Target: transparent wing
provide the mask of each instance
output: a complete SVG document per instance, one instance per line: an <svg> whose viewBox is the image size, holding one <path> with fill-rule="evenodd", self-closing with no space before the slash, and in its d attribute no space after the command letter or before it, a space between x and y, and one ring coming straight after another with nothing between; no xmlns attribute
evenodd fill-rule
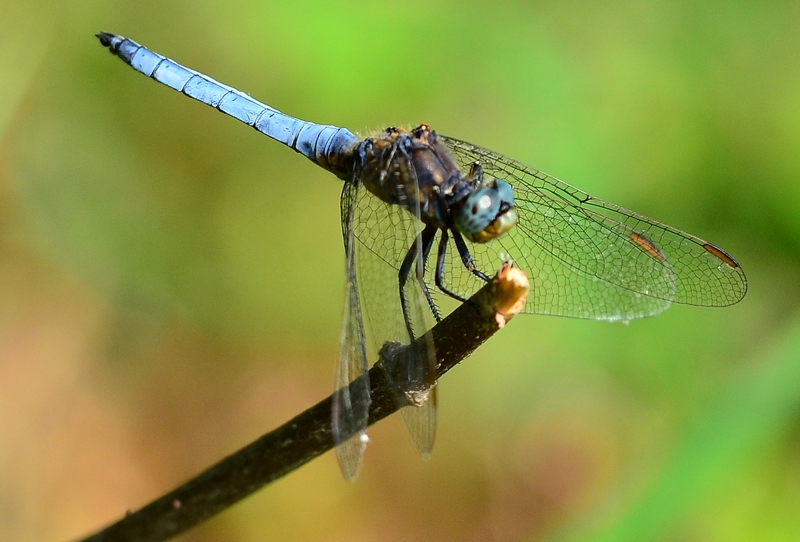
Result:
<svg viewBox="0 0 800 542"><path fill-rule="evenodd" d="M591 319L626 320L659 314L673 303L707 306L728 306L744 297L747 287L745 275L734 259L717 247L701 239L623 208L593 197L553 177L489 150L462 141L439 135L465 172L473 162L481 162L485 176L505 179L513 186L519 221L507 236L485 244L468 244L478 268L489 273L504 259L510 258L531 277L531 292L525 312ZM445 282L456 292L466 296L479 289L481 282L465 270L451 246L446 263Z"/></svg>
<svg viewBox="0 0 800 542"><path fill-rule="evenodd" d="M354 231L357 241L356 250L360 297L368 336L375 353L387 342L406 344L420 337L432 326L432 313L424 295L425 285L413 267L403 290L409 322L407 326L402 305L399 284L399 269L413 246L416 261L422 261L421 231L422 223L412 213L398 205L389 205L375 197L366 190L362 190L358 198ZM434 442L436 429L436 405L435 392L429 397L424 394L435 382L435 355L432 341L427 341L411 351L406 365L397 371L396 385L421 406L409 406L401 409L404 421L415 446L423 456L429 455ZM406 192L403 187L398 187L398 200L402 201ZM414 178L407 182L416 182Z"/></svg>
<svg viewBox="0 0 800 542"><path fill-rule="evenodd" d="M416 450L426 459L430 457L435 441L437 426L438 392L436 387L432 387L424 403L418 406L409 406L403 407L400 411L407 431Z"/></svg>
<svg viewBox="0 0 800 542"><path fill-rule="evenodd" d="M338 462L345 478L351 482L357 476L368 439L366 435L370 398L366 344L361 306L358 294L358 276L356 272L356 241L354 235L354 225L356 202L360 191L358 185L346 182L341 197L341 216L346 256L346 299L335 378L335 389L332 402L332 429Z"/></svg>

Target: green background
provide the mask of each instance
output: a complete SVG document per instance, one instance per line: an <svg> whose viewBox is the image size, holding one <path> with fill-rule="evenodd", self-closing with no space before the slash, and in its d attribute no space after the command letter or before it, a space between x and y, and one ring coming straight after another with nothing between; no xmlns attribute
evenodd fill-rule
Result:
<svg viewBox="0 0 800 542"><path fill-rule="evenodd" d="M734 254L748 274L750 289L743 303L722 310L676 307L659 317L624 325L522 315L441 382L440 429L432 460L418 458L396 417L374 426L362 473L352 486L343 481L330 452L189 533L182 540L325 540L792 541L800 539L800 224L800 8L797 2L441 2L142 2L5 0L0 7L0 540L64 540L86 534L172 488L330 393L342 310L344 265L338 214L339 181L295 153L218 113L135 73L99 45L94 32L118 32L299 118L345 126L362 135L389 125L428 124L443 133L500 151L599 196L708 239Z"/></svg>

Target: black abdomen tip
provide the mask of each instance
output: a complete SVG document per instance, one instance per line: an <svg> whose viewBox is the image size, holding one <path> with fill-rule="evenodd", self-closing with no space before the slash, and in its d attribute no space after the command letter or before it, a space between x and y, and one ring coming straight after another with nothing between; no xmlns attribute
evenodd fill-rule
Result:
<svg viewBox="0 0 800 542"><path fill-rule="evenodd" d="M104 32L100 32L95 35L100 41L103 46L111 48L113 43L116 41L122 41L123 38L115 34Z"/></svg>

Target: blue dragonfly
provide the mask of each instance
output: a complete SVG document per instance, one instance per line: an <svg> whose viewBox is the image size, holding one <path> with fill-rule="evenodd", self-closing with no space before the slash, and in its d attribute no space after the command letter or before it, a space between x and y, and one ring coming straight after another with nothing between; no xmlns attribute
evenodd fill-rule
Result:
<svg viewBox="0 0 800 542"><path fill-rule="evenodd" d="M366 446L369 404L368 343L375 353L383 344L416 342L435 320L441 320L437 294L463 301L489 280L487 274L509 258L531 278L532 291L523 312L607 321L627 321L659 314L674 304L720 307L740 302L747 290L746 276L737 261L721 248L702 239L590 195L547 174L485 148L437 133L424 124L409 130L393 127L361 139L345 128L302 121L259 102L244 93L153 52L131 40L115 34L98 33L101 43L135 70L235 118L304 155L344 181L340 204L346 267L346 297L332 405L332 431L340 467L347 480L356 478ZM397 375L395 383L405 396L402 415L417 449L426 457L432 450L436 429L435 346L429 341L416 348Z"/></svg>

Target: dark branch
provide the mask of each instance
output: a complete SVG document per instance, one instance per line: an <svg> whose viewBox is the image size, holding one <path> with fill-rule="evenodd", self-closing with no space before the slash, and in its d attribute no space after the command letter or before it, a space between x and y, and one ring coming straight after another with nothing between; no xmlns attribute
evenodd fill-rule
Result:
<svg viewBox="0 0 800 542"><path fill-rule="evenodd" d="M331 429L331 398L329 397L237 452L229 456L188 482L83 541L161 541L187 530L230 506L271 482L294 470L332 448L334 444ZM524 307L529 282L521 271L505 263L496 276L472 297L429 331L433 336L437 360L437 376L441 376L468 356ZM403 407L384 365L390 361L382 359L369 371L372 399L369 415L370 426ZM392 357L403 355L404 348L381 351L393 350Z"/></svg>

